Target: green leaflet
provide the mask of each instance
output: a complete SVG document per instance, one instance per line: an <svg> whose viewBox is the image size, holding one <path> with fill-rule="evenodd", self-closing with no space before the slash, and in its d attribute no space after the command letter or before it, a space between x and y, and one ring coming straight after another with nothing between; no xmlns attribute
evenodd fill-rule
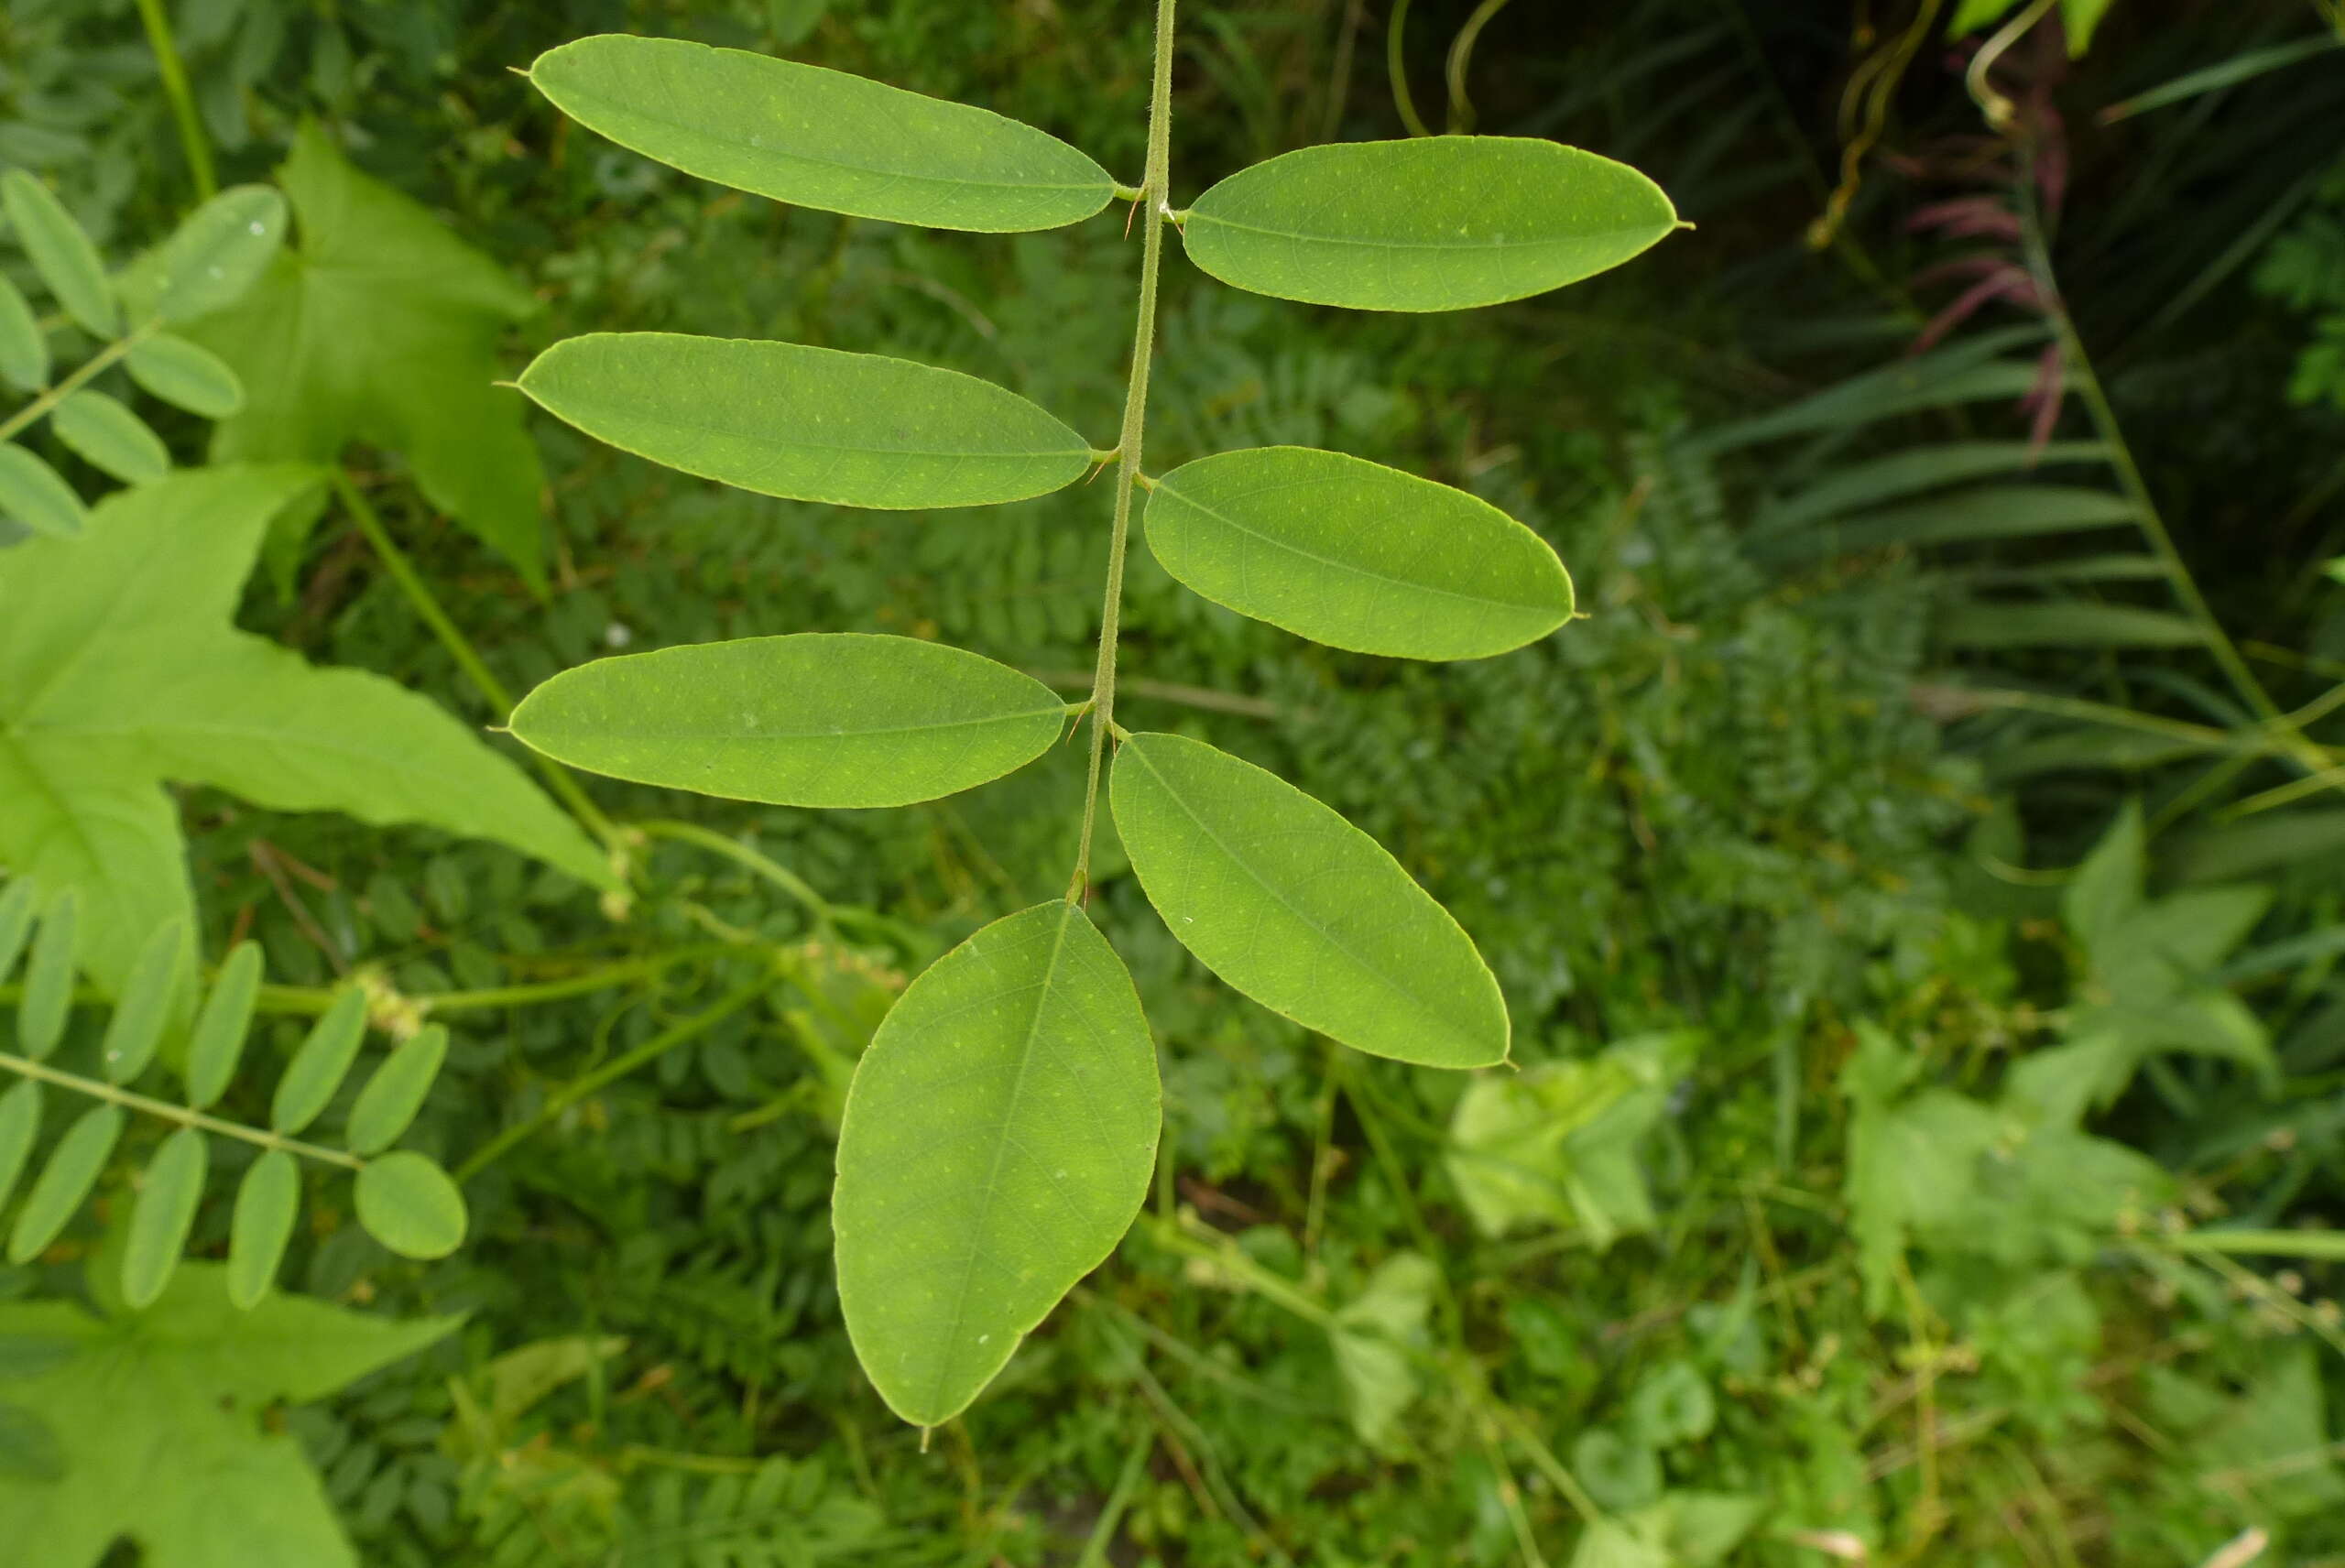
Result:
<svg viewBox="0 0 2345 1568"><path fill-rule="evenodd" d="M369 1156L387 1148L405 1131L421 1105L445 1058L449 1035L444 1026L429 1025L396 1049L372 1074L350 1113L344 1143L354 1153Z"/></svg>
<svg viewBox="0 0 2345 1568"><path fill-rule="evenodd" d="M528 366L518 385L548 411L606 443L671 467L761 494L878 509L908 509L986 505L1026 498L1059 489L1081 477L1092 464L1091 449L1072 429L1019 395L973 376L904 360L778 342L645 332L585 334L554 344Z"/></svg>
<svg viewBox="0 0 2345 1568"><path fill-rule="evenodd" d="M225 1273L225 1288L233 1305L248 1311L269 1293L283 1258L296 1217L300 1177L296 1159L284 1149L269 1149L250 1167L239 1185L232 1216L229 1257Z"/></svg>
<svg viewBox="0 0 2345 1568"><path fill-rule="evenodd" d="M531 82L569 116L617 143L691 174L797 205L930 227L998 233L1053 228L1098 213L1114 195L1113 180L1091 158L1033 126L969 105L938 100L845 73L752 53L673 39L605 35L581 38L541 54L529 71Z"/></svg>
<svg viewBox="0 0 2345 1568"><path fill-rule="evenodd" d="M29 879L16 877L0 887L0 982L5 982L12 974L31 933L38 911L38 890Z"/></svg>
<svg viewBox="0 0 2345 1568"><path fill-rule="evenodd" d="M166 923L150 934L121 994L100 1049L100 1061L107 1081L125 1084L136 1078L152 1060L172 1012L188 947L184 933L175 925Z"/></svg>
<svg viewBox="0 0 2345 1568"><path fill-rule="evenodd" d="M36 1082L26 1078L0 1095L0 1210L5 1208L27 1164L38 1127L41 1111L41 1086Z"/></svg>
<svg viewBox="0 0 2345 1568"><path fill-rule="evenodd" d="M0 203L36 271L73 320L100 339L111 339L120 328L119 310L98 253L83 230L46 186L23 169L13 169L0 179Z"/></svg>
<svg viewBox="0 0 2345 1568"><path fill-rule="evenodd" d="M1659 186L1629 166L1576 148L1534 138L1440 136L1307 147L1241 170L1205 191L1186 215L1182 235L1189 256L1201 269L1233 286L1281 298L1359 309L1425 311L1483 306L1542 293L1615 267L1650 247L1677 226L1675 210Z"/></svg>
<svg viewBox="0 0 2345 1568"><path fill-rule="evenodd" d="M1161 1111L1154 1048L1129 974L1079 909L1054 900L987 925L922 974L888 1015L857 1067L842 1121L833 1214L840 1301L856 1356L889 1406L908 1421L933 1427L964 1410L1067 1290L1107 1256L1139 1211L1154 1161Z"/></svg>
<svg viewBox="0 0 2345 1568"><path fill-rule="evenodd" d="M263 953L257 942L249 939L238 943L226 957L195 1019L185 1057L185 1078L189 1105L200 1109L216 1101L232 1079L245 1044L262 975Z"/></svg>
<svg viewBox="0 0 2345 1568"><path fill-rule="evenodd" d="M125 1114L111 1103L91 1105L64 1133L35 1181L10 1233L6 1256L11 1264L24 1264L46 1249L69 1221L94 1184L123 1130Z"/></svg>
<svg viewBox="0 0 2345 1568"><path fill-rule="evenodd" d="M356 1215L366 1231L389 1250L406 1258L428 1260L448 1256L462 1244L467 1225L466 1209L459 1189L445 1171L422 1154L402 1149L369 1161L357 1174L354 1188Z"/></svg>
<svg viewBox="0 0 2345 1568"><path fill-rule="evenodd" d="M1112 768L1110 795L1116 826L1142 888L1178 940L1222 979L1260 1004L1365 1052L1429 1066L1461 1068L1495 1064L1507 1057L1511 1025L1497 982L1465 932L1380 846L1330 809L1268 772L1199 742L1166 734L1140 734L1124 741Z"/></svg>
<svg viewBox="0 0 2345 1568"><path fill-rule="evenodd" d="M0 276L0 377L20 391L32 392L47 385L51 361L47 341L27 301L13 282Z"/></svg>
<svg viewBox="0 0 2345 1568"><path fill-rule="evenodd" d="M141 339L126 356L125 366L132 379L147 392L172 405L209 419L223 419L238 412L244 402L244 387L233 369L213 353L185 339L169 333L156 333Z"/></svg>
<svg viewBox="0 0 2345 1568"><path fill-rule="evenodd" d="M354 1063L364 1037L367 1020L367 996L362 988L346 985L314 1024L287 1065L272 1097L270 1126L274 1131L288 1136L300 1132L327 1105Z"/></svg>
<svg viewBox="0 0 2345 1568"><path fill-rule="evenodd" d="M209 314L234 303L261 277L282 245L287 221L286 199L273 187L244 184L220 192L190 214L167 239L124 268L115 287L134 321L180 321Z"/></svg>
<svg viewBox="0 0 2345 1568"><path fill-rule="evenodd" d="M132 1213L122 1263L121 1286L124 1303L134 1311L148 1307L159 1297L180 1259L202 1192L210 1160L205 1134L194 1127L182 1127L166 1139L146 1169Z"/></svg>
<svg viewBox="0 0 2345 1568"><path fill-rule="evenodd" d="M68 539L79 535L87 524L88 513L77 494L47 462L17 444L0 442L0 512L38 533Z"/></svg>
<svg viewBox="0 0 2345 1568"><path fill-rule="evenodd" d="M610 776L723 797L811 807L894 807L948 795L1009 773L1043 753L1063 732L1065 705L1051 690L1031 677L965 650L906 637L856 634L802 634L688 646L596 661L557 675L529 694L511 715L511 731L530 746L563 763Z"/></svg>
<svg viewBox="0 0 2345 1568"><path fill-rule="evenodd" d="M74 977L81 953L80 898L69 887L49 907L33 941L16 1018L18 1048L27 1057L40 1061L51 1053L60 1040L71 1009Z"/></svg>
<svg viewBox="0 0 2345 1568"><path fill-rule="evenodd" d="M1343 454L1296 447L1271 447L1216 454L1184 464L1158 480L1146 503L1147 539L1151 551L1175 578L1207 599L1317 642L1361 652L1427 659L1474 659L1504 652L1547 635L1569 620L1575 607L1571 581L1551 547L1519 521L1463 491Z"/></svg>
<svg viewBox="0 0 2345 1568"><path fill-rule="evenodd" d="M235 629L231 619L271 517L319 482L313 469L228 466L189 471L105 499L81 539L27 539L0 555L0 863L54 889L79 889L88 930L88 969L109 993L125 982L145 936L166 920L195 928L179 811L161 781L206 782L277 811L338 810L376 824L412 821L505 843L601 887L615 886L605 857L509 758L439 705L387 679L359 670L313 668L289 648Z"/></svg>
<svg viewBox="0 0 2345 1568"><path fill-rule="evenodd" d="M82 389L63 399L50 416L57 437L89 463L126 485L147 484L170 473L170 454L161 439L130 408L104 393Z"/></svg>

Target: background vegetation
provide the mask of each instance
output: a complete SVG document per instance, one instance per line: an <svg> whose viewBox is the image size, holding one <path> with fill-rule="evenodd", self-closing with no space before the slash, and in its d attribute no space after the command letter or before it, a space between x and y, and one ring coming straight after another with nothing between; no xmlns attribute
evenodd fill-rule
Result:
<svg viewBox="0 0 2345 1568"><path fill-rule="evenodd" d="M1939 4L1296 0L1186 9L1175 195L1301 142L1453 128L1556 137L1637 163L1699 226L1633 267L1545 299L1424 321L1282 307L1169 273L1153 463L1239 444L1325 442L1475 490L1543 533L1573 569L1587 618L1506 660L1417 666L1320 649L1184 595L1137 553L1126 614L1128 702L1288 776L1389 844L1475 935L1509 994L1522 1073L1464 1078L1347 1056L1214 988L1159 929L1108 843L1092 909L1132 964L1159 1031L1168 1115L1156 1202L1114 1258L926 1452L863 1385L838 1326L825 1211L844 1074L904 977L976 926L1063 885L1079 754L935 805L884 813L758 811L594 782L644 866L630 904L496 845L180 789L210 961L249 934L283 988L365 973L451 1027L449 1059L411 1138L464 1179L472 1238L438 1264L393 1258L323 1189L310 1199L285 1288L381 1316L463 1326L282 1416L365 1563L2345 1563L2336 1219L2345 1142L2345 29L2306 0L2119 0L2073 60L2056 16L2007 42L1983 114ZM1139 163L1148 17L1114 0L182 0L175 39L221 182L268 180L305 135L422 203L519 284L472 328L506 372L568 332L664 328L880 351L985 373L1097 430L1118 407L1133 251L1117 215L1004 241L843 220L722 192L573 131L506 69L584 32L629 29L773 50L1020 114L1129 175ZM1094 492L965 514L853 514L696 484L529 419L551 506L542 587L449 516L467 434L431 460L414 409L315 436L156 414L177 458L336 453L499 682L517 691L602 651L823 626L938 636L1080 688L1107 531ZM194 201L185 140L129 0L12 0L0 14L0 161L42 175L114 258L150 244ZM237 624L499 722L344 504L271 538ZM136 1127L65 1236L0 1276L8 1301L83 1297L162 1127ZM229 1103L260 1122L308 992L284 990ZM350 354L409 353L387 307L336 323ZM0 1357L0 1476L27 1459ZM195 1215L197 1257L228 1234L225 1188ZM93 495L100 475L47 436L35 444ZM223 1543L150 1562L243 1562Z"/></svg>

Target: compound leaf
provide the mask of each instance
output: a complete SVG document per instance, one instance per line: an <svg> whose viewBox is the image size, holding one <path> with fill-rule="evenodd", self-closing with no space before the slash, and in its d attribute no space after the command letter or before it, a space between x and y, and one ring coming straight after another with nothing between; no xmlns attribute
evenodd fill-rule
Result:
<svg viewBox="0 0 2345 1568"><path fill-rule="evenodd" d="M232 1079L246 1039L263 972L263 953L257 942L249 939L239 942L228 954L201 1007L190 1036L185 1062L185 1079L189 1105L201 1109L218 1098Z"/></svg>
<svg viewBox="0 0 2345 1568"><path fill-rule="evenodd" d="M299 244L279 253L234 305L188 325L187 332L227 363L248 393L243 407L216 427L213 459L333 463L353 440L394 451L405 457L423 495L537 582L541 579L540 463L518 403L492 385L504 374L497 348L507 328L536 311L537 299L490 259L463 243L429 210L353 168L316 124L303 125L278 176L299 225Z"/></svg>
<svg viewBox="0 0 2345 1568"><path fill-rule="evenodd" d="M83 389L60 401L51 415L52 426L60 441L93 466L127 485L142 485L164 477L171 469L169 452L162 441L132 409L105 394Z"/></svg>
<svg viewBox="0 0 2345 1568"><path fill-rule="evenodd" d="M364 990L353 985L341 990L296 1050L276 1088L271 1106L271 1127L276 1132L289 1136L301 1131L325 1107L354 1063L364 1038L367 1018L367 996Z"/></svg>
<svg viewBox="0 0 2345 1568"><path fill-rule="evenodd" d="M512 733L547 757L604 775L724 797L810 807L891 807L951 794L1010 772L1045 752L1063 730L1065 704L1041 681L971 652L908 637L856 634L802 634L688 646L599 660L554 676L528 695L511 715Z"/></svg>
<svg viewBox="0 0 2345 1568"><path fill-rule="evenodd" d="M0 511L36 533L66 539L78 536L87 525L88 512L77 494L47 462L17 444L0 442Z"/></svg>
<svg viewBox="0 0 2345 1568"><path fill-rule="evenodd" d="M137 1077L151 1062L171 1016L189 946L182 931L168 922L150 934L121 993L100 1049L101 1066L108 1082L125 1084Z"/></svg>
<svg viewBox="0 0 2345 1568"><path fill-rule="evenodd" d="M291 1236L298 1205L300 1176L297 1160L285 1149L269 1149L255 1161L240 1182L232 1215L225 1286L231 1302L240 1309L251 1309L270 1292Z"/></svg>
<svg viewBox="0 0 2345 1568"><path fill-rule="evenodd" d="M671 467L760 494L882 510L986 505L1026 498L1059 489L1081 477L1092 464L1091 449L1072 429L1019 395L973 376L900 359L778 342L644 332L585 334L554 344L528 366L518 385L549 412L605 442Z"/></svg>
<svg viewBox="0 0 2345 1568"><path fill-rule="evenodd" d="M1469 659L1504 652L1547 635L1570 619L1575 605L1571 581L1552 549L1532 530L1491 506L1462 491L1353 457L1300 447L1271 447L1216 454L1184 464L1158 480L1146 503L1147 539L1151 551L1177 580L1209 600L1323 644L1361 652L1425 659Z"/></svg>
<svg viewBox="0 0 2345 1568"><path fill-rule="evenodd" d="M1113 180L1091 158L1033 126L969 105L938 100L843 72L745 51L673 39L603 34L569 42L540 56L529 69L530 81L563 113L615 142L691 174L797 205L930 227L998 233L1053 228L1098 213L1114 195Z"/></svg>
<svg viewBox="0 0 2345 1568"><path fill-rule="evenodd" d="M1429 1066L1463 1068L1496 1064L1509 1053L1510 1023L1497 982L1467 934L1386 851L1335 811L1271 773L1199 742L1166 734L1140 734L1127 739L1113 763L1110 795L1118 832L1145 893L1178 940L1227 984L1267 1007L1365 1052Z"/></svg>
<svg viewBox="0 0 2345 1568"><path fill-rule="evenodd" d="M38 1543L42 1568L95 1568L126 1537L147 1568L356 1568L357 1560L299 1439L278 1424L278 1404L315 1400L442 1337L457 1325L455 1317L398 1322L365 1316L311 1300L281 1298L241 1312L228 1301L220 1266L185 1263L150 1310L94 1317L72 1301L51 1300L0 1304L0 1337L52 1350L28 1374L9 1379L6 1398L48 1423L62 1452L55 1480L0 1472L0 1516L13 1540Z"/></svg>
<svg viewBox="0 0 2345 1568"><path fill-rule="evenodd" d="M405 1258L428 1260L447 1256L462 1244L467 1225L466 1210L460 1190L445 1171L423 1154L401 1149L369 1161L357 1174L354 1189L356 1214L363 1227L387 1248Z"/></svg>
<svg viewBox="0 0 2345 1568"><path fill-rule="evenodd" d="M97 251L84 231L47 187L21 169L0 177L0 203L37 273L67 311L80 324L100 339L113 338L121 321L115 297Z"/></svg>
<svg viewBox="0 0 2345 1568"><path fill-rule="evenodd" d="M449 1035L443 1025L426 1026L395 1050L374 1072L352 1109L346 1127L345 1146L356 1154L372 1155L387 1148L404 1133L421 1105L445 1058Z"/></svg>
<svg viewBox="0 0 2345 1568"><path fill-rule="evenodd" d="M933 1426L965 1409L1068 1290L1108 1255L1140 1209L1152 1168L1162 1114L1154 1048L1129 973L1079 909L1056 900L1003 919L977 932L920 975L886 1018L857 1067L841 1127L834 1215L840 1301L858 1359L889 1405L907 1421Z"/></svg>
<svg viewBox="0 0 2345 1568"><path fill-rule="evenodd" d="M200 1200L210 1160L206 1136L195 1127L183 1126L166 1139L147 1165L131 1216L122 1261L121 1286L124 1303L134 1310L145 1309L159 1297L180 1261Z"/></svg>
<svg viewBox="0 0 2345 1568"><path fill-rule="evenodd" d="M166 402L205 418L219 419L236 413L244 405L244 387L234 370L215 354L187 339L166 333L154 333L140 340L128 354L125 365L132 379L146 391Z"/></svg>
<svg viewBox="0 0 2345 1568"><path fill-rule="evenodd" d="M1187 212L1183 245L1194 264L1228 285L1282 298L1360 309L1426 312L1487 305L1542 293L1619 266L1659 241L1678 223L1674 209L1659 186L1624 163L1532 137L1444 136L1307 147L1240 170L1209 189Z"/></svg>
<svg viewBox="0 0 2345 1568"><path fill-rule="evenodd" d="M12 281L0 277L0 377L20 391L32 392L47 385L51 363L47 340L27 300Z"/></svg>
<svg viewBox="0 0 2345 1568"><path fill-rule="evenodd" d="M234 303L262 276L282 245L287 221L286 199L275 189L265 185L243 185L221 191L189 215L167 239L124 268L115 287L135 321L182 321L211 313Z"/></svg>
<svg viewBox="0 0 2345 1568"><path fill-rule="evenodd" d="M312 668L287 648L234 629L231 619L271 517L319 482L313 469L226 467L194 470L106 499L82 539L29 539L0 554L0 863L51 889L78 888L89 925L88 970L111 993L124 984L146 935L168 920L196 928L179 813L162 780L211 783L275 811L339 810L374 823L416 822L504 843L603 887L615 885L605 856L517 766L434 702L372 672Z"/></svg>
<svg viewBox="0 0 2345 1568"><path fill-rule="evenodd" d="M120 1137L125 1118L122 1110L110 1103L92 1105L63 1134L31 1189L11 1231L6 1254L10 1264L24 1264L43 1251L64 1227L92 1189Z"/></svg>

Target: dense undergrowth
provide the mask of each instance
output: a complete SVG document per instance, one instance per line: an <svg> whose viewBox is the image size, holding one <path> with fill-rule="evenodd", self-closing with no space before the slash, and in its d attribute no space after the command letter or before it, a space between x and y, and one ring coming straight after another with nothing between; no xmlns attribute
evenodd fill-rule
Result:
<svg viewBox="0 0 2345 1568"><path fill-rule="evenodd" d="M2345 1061L2338 683L2345 671L2338 267L2339 53L2099 127L2093 111L2245 47L2296 47L2311 13L2261 4L2243 46L2220 5L2121 4L2083 60L2015 51L2004 90L2064 112L2055 192L2044 117L1992 144L1939 43L1921 46L1831 248L1800 243L1840 177L1830 111L1858 60L1839 7L1646 3L1614 19L1425 4L1405 16L1401 59L1433 128L1449 41L1475 16L1474 127L1556 136L1642 162L1701 228L1651 270L1457 319L1276 310L1191 276L1169 286L1152 463L1240 443L1330 443L1473 490L1540 530L1573 569L1584 618L1508 660L1419 666L1319 649L1192 598L1137 556L1125 612L1129 705L1280 770L1388 844L1478 938L1515 1013L1519 1072L1455 1077L1351 1057L1215 989L1150 917L1111 838L1093 858L1093 915L1129 959L1159 1037L1167 1120L1154 1200L1131 1236L967 1415L923 1444L863 1384L838 1324L825 1209L845 1073L906 977L979 924L1063 885L1080 748L967 795L896 812L759 811L595 782L641 874L625 900L491 844L180 791L208 964L250 935L284 988L367 972L404 997L453 994L449 1060L410 1138L464 1181L471 1239L441 1263L394 1258L324 1190L310 1199L284 1288L388 1317L466 1314L445 1338L282 1417L369 1563L2345 1563L2335 1233ZM225 177L269 179L309 115L356 165L425 202L525 285L508 354L589 327L740 333L900 354L993 376L1091 429L1113 422L1133 254L1114 212L1063 233L980 242L792 211L694 184L559 124L501 69L598 27L764 48L1007 110L1136 167L1146 19L1113 4L204 4L172 6L202 126ZM496 680L515 691L603 652L819 626L943 637L1080 690L1096 626L1102 508L1084 489L991 511L875 517L694 484L535 420L551 515L542 595L463 527L410 452L354 446L357 479ZM110 256L127 256L191 203L180 136L133 6L14 3L0 27L9 80L0 158L48 176ZM1394 6L1197 7L1176 84L1206 180L1305 138L1398 133L1382 48ZM241 626L501 723L340 505L304 536L282 528L243 600ZM134 1127L87 1213L38 1258L0 1270L0 1307L92 1295L158 1128ZM1910 356L1950 289L1925 268L1980 252L2018 279ZM309 992L285 991L227 1105L256 1121ZM0 1508L42 1481L0 1357ZM2077 331L2044 451L2028 451L2043 347ZM2192 578L2152 570L2133 472ZM192 1256L224 1247L228 1202L197 1212ZM202 460L205 426L156 418L183 464ZM1955 245L1928 201L1986 201ZM2241 190L2238 223L2178 221ZM89 1006L64 1050L92 1050L106 1013ZM213 1543L155 1563L247 1561Z"/></svg>

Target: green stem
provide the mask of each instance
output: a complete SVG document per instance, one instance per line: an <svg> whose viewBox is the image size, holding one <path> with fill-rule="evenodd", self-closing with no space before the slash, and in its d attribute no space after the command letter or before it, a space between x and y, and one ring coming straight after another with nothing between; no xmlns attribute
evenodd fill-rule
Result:
<svg viewBox="0 0 2345 1568"><path fill-rule="evenodd" d="M739 955L739 943L701 943L608 965L551 981L401 997L427 1017L456 1012L490 1010L564 999L623 985L680 965L706 959ZM331 988L264 985L259 990L256 1007L264 1013L313 1015L324 1012L338 993ZM76 1002L101 1002L108 999L93 991L77 993ZM16 987L0 988L0 1001L14 999Z"/></svg>
<svg viewBox="0 0 2345 1568"><path fill-rule="evenodd" d="M1106 742L1112 727L1121 598L1133 495L1140 473L1165 219L1169 206L1170 89L1175 0L1158 0L1152 82L1143 190L1146 207L1135 339L1118 454L1118 474L1101 627L1092 688L1091 732L1084 809L1076 859L1067 898L1079 902L1087 887L1090 853Z"/></svg>
<svg viewBox="0 0 2345 1568"><path fill-rule="evenodd" d="M0 1067L20 1075L179 1124L353 1170L362 1169L365 1161L352 1154L286 1138L273 1132L215 1117L192 1108L139 1094L111 1083L65 1072L21 1056L0 1052Z"/></svg>
<svg viewBox="0 0 2345 1568"><path fill-rule="evenodd" d="M645 835L689 844L729 859L785 891L807 909L820 925L827 929L834 923L834 909L810 883L766 855L726 836L699 825L674 820L637 821L629 825Z"/></svg>
<svg viewBox="0 0 2345 1568"><path fill-rule="evenodd" d="M180 142L200 201L209 201L217 191L217 180L211 151L162 0L137 0L137 5L167 96L170 102Z"/></svg>
<svg viewBox="0 0 2345 1568"><path fill-rule="evenodd" d="M336 469L333 483L337 495L412 607L456 662L461 671L503 723L514 708L514 700L442 605L429 585L391 537L373 507L346 472ZM552 790L584 827L614 855L623 855L625 845L616 828L567 770L532 749L528 757Z"/></svg>
<svg viewBox="0 0 2345 1568"><path fill-rule="evenodd" d="M534 1116L504 1130L467 1159L453 1174L459 1182L467 1181L508 1150L551 1125L575 1103L703 1033L766 993L776 981L770 973L734 990L707 1009L682 1020L601 1067L577 1078L554 1094Z"/></svg>
<svg viewBox="0 0 2345 1568"><path fill-rule="evenodd" d="M0 441L5 441L43 417L78 389L127 354L157 329L150 323L100 349L89 360L0 423Z"/></svg>

